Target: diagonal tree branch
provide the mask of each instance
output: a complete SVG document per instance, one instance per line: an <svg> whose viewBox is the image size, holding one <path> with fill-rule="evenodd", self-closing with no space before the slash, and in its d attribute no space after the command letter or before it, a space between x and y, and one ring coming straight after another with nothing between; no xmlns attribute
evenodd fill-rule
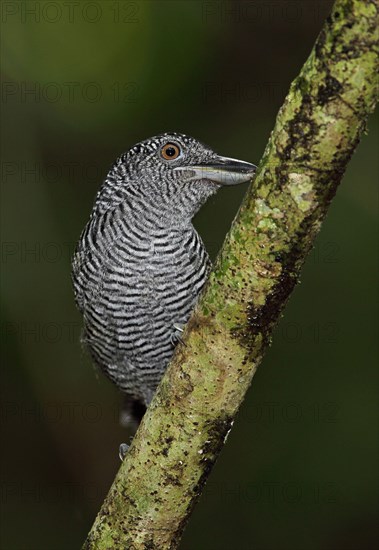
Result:
<svg viewBox="0 0 379 550"><path fill-rule="evenodd" d="M206 289L185 331L186 346L180 345L159 387L90 532L84 548L177 549L184 527L214 463L223 446L235 416L270 340L272 331L298 279L300 269L319 229L328 207L374 107L377 91L378 20L379 0L337 0L300 75L296 78L280 111L253 185L249 190L224 244Z"/></svg>

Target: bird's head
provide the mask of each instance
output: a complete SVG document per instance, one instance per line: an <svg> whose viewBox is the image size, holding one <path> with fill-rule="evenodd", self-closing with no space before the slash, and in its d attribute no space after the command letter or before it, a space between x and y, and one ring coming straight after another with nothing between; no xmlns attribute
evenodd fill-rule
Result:
<svg viewBox="0 0 379 550"><path fill-rule="evenodd" d="M97 202L109 208L114 204L120 204L125 197L138 202L145 201L161 213L167 210L173 216L178 215L184 218L192 218L205 201L221 187L239 184L251 180L256 170L255 165L243 161L217 155L212 149L193 138L179 133L164 133L139 143L120 156L114 164L98 194Z"/></svg>

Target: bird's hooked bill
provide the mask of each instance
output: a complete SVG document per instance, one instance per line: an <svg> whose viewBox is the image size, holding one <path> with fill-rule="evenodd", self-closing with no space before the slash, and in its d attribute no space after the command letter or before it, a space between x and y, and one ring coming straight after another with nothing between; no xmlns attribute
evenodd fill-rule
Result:
<svg viewBox="0 0 379 550"><path fill-rule="evenodd" d="M253 177L256 171L256 166L253 164L233 158L218 156L213 162L209 164L182 166L174 168L175 171L179 171L187 173L191 180L198 179L205 179L210 180L221 185L236 185L245 182L250 181Z"/></svg>

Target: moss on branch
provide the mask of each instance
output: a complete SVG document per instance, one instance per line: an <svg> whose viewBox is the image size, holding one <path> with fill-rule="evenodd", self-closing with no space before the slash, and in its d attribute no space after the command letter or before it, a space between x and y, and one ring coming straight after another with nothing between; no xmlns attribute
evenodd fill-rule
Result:
<svg viewBox="0 0 379 550"><path fill-rule="evenodd" d="M180 345L168 368L83 547L89 549L119 548L160 550L177 548L186 522L225 440L258 365L270 340L272 331L298 279L301 267L318 231L351 156L355 150L377 97L378 15L378 0L337 0L300 75L295 79L281 109L257 173L228 235L205 290L184 334L186 346Z"/></svg>

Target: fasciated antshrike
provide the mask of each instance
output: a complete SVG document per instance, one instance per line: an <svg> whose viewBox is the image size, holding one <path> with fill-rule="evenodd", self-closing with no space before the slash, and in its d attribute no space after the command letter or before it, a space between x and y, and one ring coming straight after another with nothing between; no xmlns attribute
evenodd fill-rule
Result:
<svg viewBox="0 0 379 550"><path fill-rule="evenodd" d="M194 139L183 134L166 133L141 142L122 155L115 161L99 191L89 220L81 236L74 255L72 275L76 302L84 318L83 340L88 347L94 360L108 376L127 396L127 406L123 415L124 424L131 423L149 403L175 348L182 326L187 322L210 270L210 261L202 240L192 225L192 218L209 197L223 185L232 185L251 180L256 167L249 163L217 155L213 150Z"/></svg>

